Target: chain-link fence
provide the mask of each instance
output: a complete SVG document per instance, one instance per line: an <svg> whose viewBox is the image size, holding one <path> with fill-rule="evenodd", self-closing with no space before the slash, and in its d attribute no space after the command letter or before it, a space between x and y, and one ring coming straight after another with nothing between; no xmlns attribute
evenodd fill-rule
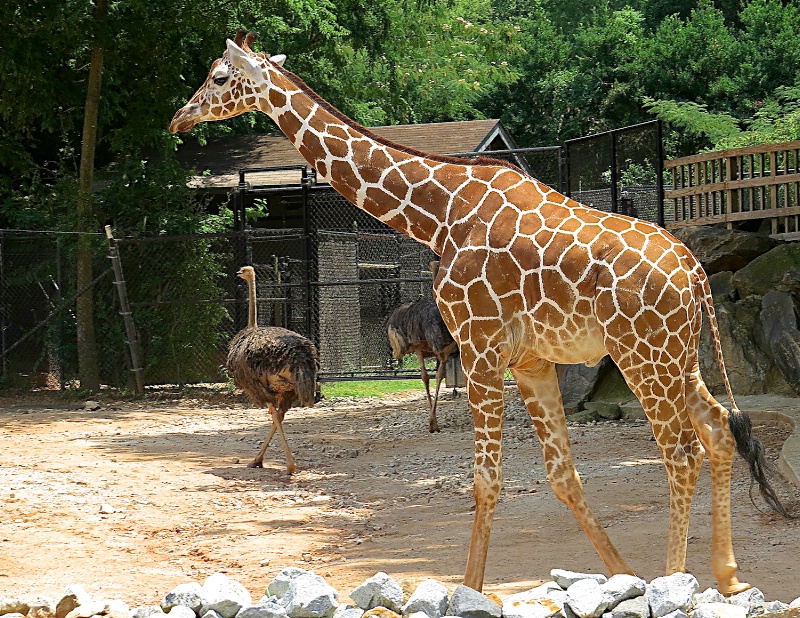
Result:
<svg viewBox="0 0 800 618"><path fill-rule="evenodd" d="M271 229L253 229L210 235L126 238L113 241L124 281L111 271L107 239L101 234L83 236L93 248L93 285L76 290L76 234L0 230L0 367L5 385L57 387L78 380L75 302L79 294L93 295L93 319L101 383L133 388L135 375L148 385L218 382L227 379L223 370L229 339L247 324L247 285L234 274L245 263L256 267L259 324L283 326L311 338L319 348L322 380L418 375L415 367L393 361L383 325L388 314L400 303L432 295L429 263L438 258L432 251L359 210L329 187L314 184L313 172L303 167L300 185L251 188L243 169L234 202L237 226L244 227L246 212L258 200L269 201ZM574 199L600 209L662 222L661 195L661 124L647 123L568 142L563 146L475 154L508 159ZM129 308L121 311L119 289L125 289ZM133 332L138 355L129 353Z"/></svg>
<svg viewBox="0 0 800 618"><path fill-rule="evenodd" d="M654 121L566 141L564 147L564 187L560 190L575 200L603 211L620 213L664 225L662 173L663 160L661 126L660 121Z"/></svg>
<svg viewBox="0 0 800 618"><path fill-rule="evenodd" d="M101 383L133 390L135 373L140 369L144 385L167 385L226 381L224 366L229 340L247 323L248 300L246 283L234 275L240 266L251 263L255 270L259 325L279 325L308 336L319 346L322 379L417 376L417 368L397 366L382 327L387 314L401 302L431 295L430 261L436 257L428 249L388 228L359 229L357 208L331 208L348 230L256 230L206 235L125 238L114 240L124 280L115 278L108 259L109 247L103 235L90 235L94 252L94 283L82 292L93 295L93 322ZM4 231L0 233L0 365L5 386L58 388L78 381L75 269L76 234ZM133 366L123 317L133 321L142 367ZM313 204L328 207L339 195L317 192ZM126 317L120 312L119 286L123 287L130 310Z"/></svg>

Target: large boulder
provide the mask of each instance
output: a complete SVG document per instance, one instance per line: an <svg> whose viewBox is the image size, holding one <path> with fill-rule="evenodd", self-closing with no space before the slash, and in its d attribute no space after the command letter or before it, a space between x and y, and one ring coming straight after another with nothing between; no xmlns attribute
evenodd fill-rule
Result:
<svg viewBox="0 0 800 618"><path fill-rule="evenodd" d="M686 245L696 256L709 274L726 271L737 271L747 266L750 262L778 246L780 242L769 237L758 233L707 226L688 226L674 231L673 234Z"/></svg>
<svg viewBox="0 0 800 618"><path fill-rule="evenodd" d="M780 288L787 273L800 272L800 243L788 243L777 247L755 259L746 266L734 273L733 282L741 299L753 294L761 296L772 290Z"/></svg>
<svg viewBox="0 0 800 618"><path fill-rule="evenodd" d="M575 412L581 408L583 404L590 399L603 375L611 369L615 369L610 358L606 355L598 364L591 367L583 364L566 365L564 372L560 379L559 384L562 395L563 404L567 414Z"/></svg>
<svg viewBox="0 0 800 618"><path fill-rule="evenodd" d="M750 297L738 302L724 302L716 305L715 311L727 374L734 393L739 394L763 394L766 389L766 377L769 360L754 341L753 334L758 324L760 309L760 297ZM700 365L702 376L711 393L724 395L725 391L707 321L704 320L701 334L700 349Z"/></svg>
<svg viewBox="0 0 800 618"><path fill-rule="evenodd" d="M795 385L800 385L800 331L797 326L794 301L792 297L788 292L774 290L767 293L762 300L762 311L760 315L764 344L776 366L780 369L788 384Z"/></svg>

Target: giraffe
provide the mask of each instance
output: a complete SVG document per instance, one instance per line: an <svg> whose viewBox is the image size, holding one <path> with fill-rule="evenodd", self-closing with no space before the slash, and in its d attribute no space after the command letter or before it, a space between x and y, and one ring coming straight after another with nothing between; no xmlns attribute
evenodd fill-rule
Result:
<svg viewBox="0 0 800 618"><path fill-rule="evenodd" d="M252 52L250 47L256 35L240 30L221 58L213 62L206 81L171 121L170 132L189 131L199 122L221 120L254 110L266 113L325 181L359 208L432 249L442 260L434 281L434 297L459 348L474 428L474 517L464 580L466 586L482 590L492 521L502 482L502 429L505 370L509 368L523 397L541 445L547 475L556 496L570 508L611 574L632 573L587 503L573 462L555 364L596 363L609 354L646 411L667 473L670 505L666 573L684 571L691 500L704 455L708 453L712 483L712 568L721 592L732 595L750 586L738 580L731 536L730 487L732 457L737 450L750 464L751 471L769 505L786 514L763 473L763 448L751 435L750 418L736 407L726 375L708 280L699 262L685 246L660 227L630 217L598 211L567 198L507 162L481 158L473 160L427 154L387 141L343 115L283 66L286 56ZM708 320L718 363L731 404L730 413L708 392L699 370L698 345L704 312Z"/></svg>

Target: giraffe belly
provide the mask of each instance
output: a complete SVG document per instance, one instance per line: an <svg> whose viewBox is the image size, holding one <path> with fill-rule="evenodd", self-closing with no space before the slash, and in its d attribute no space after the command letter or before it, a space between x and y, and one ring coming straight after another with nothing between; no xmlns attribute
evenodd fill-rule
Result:
<svg viewBox="0 0 800 618"><path fill-rule="evenodd" d="M512 356L512 367L517 357L520 361L535 358L561 364L579 364L584 363L590 366L596 365L608 353L605 347L602 328L593 316L565 316L564 322L557 328L537 320L529 314L521 337L512 337L515 343L514 347L517 353Z"/></svg>

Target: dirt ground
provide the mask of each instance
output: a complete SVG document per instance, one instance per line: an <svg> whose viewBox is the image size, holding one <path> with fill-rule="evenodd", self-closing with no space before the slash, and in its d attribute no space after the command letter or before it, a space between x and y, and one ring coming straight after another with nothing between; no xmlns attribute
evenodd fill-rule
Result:
<svg viewBox="0 0 800 618"><path fill-rule="evenodd" d="M465 398L442 401L439 435L427 432L427 406L420 391L378 400L325 400L312 409L294 409L284 423L300 471L288 476L277 440L268 449L264 469L247 469L269 426L265 413L222 394L206 391L173 400L168 398L126 402L100 399L102 409L92 412L77 409L82 402L44 395L0 399L0 596L57 596L68 584L79 583L93 596L122 599L132 606L155 604L174 586L221 571L243 583L257 599L280 568L293 565L315 570L340 591L341 601L366 578L381 570L410 585L430 576L455 587L463 577L472 518L471 477L472 430ZM505 596L548 579L551 568L605 573L603 565L568 509L557 500L546 480L538 444L515 389L508 389L504 457L505 486L496 512L484 589ZM576 460L589 500L614 542L638 574L649 580L664 573L668 516L667 482L649 426L641 420L570 426ZM740 578L760 588L769 600L791 601L800 594L800 524L767 513L759 498L752 504L746 466L739 459L734 467L733 528ZM697 487L686 564L704 588L716 585L710 570L710 493L707 466ZM783 428L760 425L755 429L774 456L788 433ZM797 489L787 485L786 495L797 508Z"/></svg>

